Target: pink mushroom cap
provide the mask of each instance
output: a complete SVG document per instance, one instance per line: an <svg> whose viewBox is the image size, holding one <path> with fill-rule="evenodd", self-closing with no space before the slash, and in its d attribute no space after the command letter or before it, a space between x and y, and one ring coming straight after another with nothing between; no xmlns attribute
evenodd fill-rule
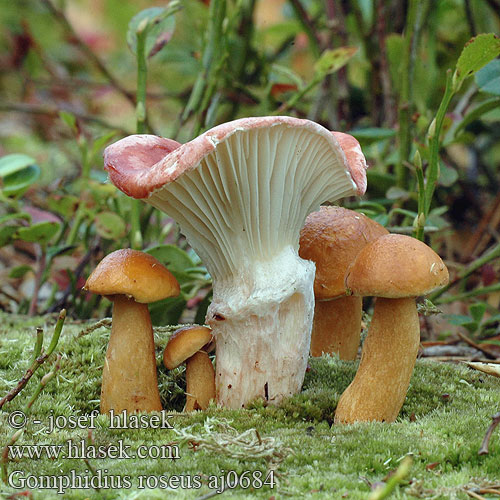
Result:
<svg viewBox="0 0 500 500"><path fill-rule="evenodd" d="M112 183L129 196L139 199L146 198L166 184L174 181L183 174L197 167L202 159L216 148L217 144L239 131L270 127L280 124L293 128L304 128L323 136L336 150L340 146L345 165L350 174L356 189L356 194L361 195L366 191L366 162L358 142L353 136L339 132L330 132L319 124L308 120L285 116L245 117L244 118L218 125L187 143L181 144L173 140L151 135L131 135L107 147L104 154L104 163Z"/></svg>

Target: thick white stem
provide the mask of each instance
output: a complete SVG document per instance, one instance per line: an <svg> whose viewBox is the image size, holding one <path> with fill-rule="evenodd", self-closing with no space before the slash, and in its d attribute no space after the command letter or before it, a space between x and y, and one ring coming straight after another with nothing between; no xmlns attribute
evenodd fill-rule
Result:
<svg viewBox="0 0 500 500"><path fill-rule="evenodd" d="M270 261L252 263L251 267L241 270L237 279L216 283L213 300L206 316L216 338L216 389L218 402L228 408L240 408L259 397L273 404L300 391L307 365L314 306L313 284L315 267L313 263L300 259L291 246Z"/></svg>

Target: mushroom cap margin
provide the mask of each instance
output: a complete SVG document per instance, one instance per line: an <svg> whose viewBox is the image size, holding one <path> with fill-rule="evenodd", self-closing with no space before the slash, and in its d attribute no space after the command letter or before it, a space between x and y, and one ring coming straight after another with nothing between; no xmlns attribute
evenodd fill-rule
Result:
<svg viewBox="0 0 500 500"><path fill-rule="evenodd" d="M426 244L412 237L398 234L387 234L376 239L364 247L346 273L346 288L358 296L369 296L393 298L415 297L428 294L435 289L448 283L449 279L448 269L439 256Z"/></svg>
<svg viewBox="0 0 500 500"><path fill-rule="evenodd" d="M164 365L168 369L174 369L186 360L192 356L204 346L213 340L212 329L202 326L190 326L177 329L170 338L164 351L163 358Z"/></svg>
<svg viewBox="0 0 500 500"><path fill-rule="evenodd" d="M301 258L315 262L316 268L314 291L316 299L329 299L340 296L345 295L344 275L349 265L367 243L389 232L384 227L363 214L337 206L322 206L319 211L313 212L306 218L305 226L301 229L299 254Z"/></svg>
<svg viewBox="0 0 500 500"><path fill-rule="evenodd" d="M125 295L133 298L137 303L151 303L165 298L179 295L180 291L179 284L173 275L154 257L146 253L131 249L121 249L105 256L87 279L84 289L97 294L109 296L116 295Z"/></svg>

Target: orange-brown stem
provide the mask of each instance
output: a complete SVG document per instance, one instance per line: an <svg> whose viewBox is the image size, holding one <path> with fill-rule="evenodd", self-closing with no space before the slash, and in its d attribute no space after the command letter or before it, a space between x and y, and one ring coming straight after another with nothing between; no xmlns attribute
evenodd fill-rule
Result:
<svg viewBox="0 0 500 500"><path fill-rule="evenodd" d="M208 406L210 401L216 398L215 378L215 372L211 361L208 355L205 351L199 351L187 360L186 371L186 388L187 398L184 411L205 410Z"/></svg>
<svg viewBox="0 0 500 500"><path fill-rule="evenodd" d="M148 308L146 304L138 303L122 295L113 296L114 306L113 310L112 329L104 363L101 396L101 413L108 413L112 408L116 414L125 410L129 413L140 412L161 411L162 409L158 387L153 332Z"/></svg>
<svg viewBox="0 0 500 500"><path fill-rule="evenodd" d="M394 422L404 401L416 359L420 338L419 322L414 298L393 299L377 298L373 316L366 339L363 346L361 361L355 378L340 398L335 415L335 423L351 423L361 421L377 421Z"/></svg>
<svg viewBox="0 0 500 500"><path fill-rule="evenodd" d="M331 300L322 301L316 300L311 341L311 356L320 356L324 353L332 354L337 353L342 360L354 360L357 355L360 339L362 308L362 297L344 296Z"/></svg>

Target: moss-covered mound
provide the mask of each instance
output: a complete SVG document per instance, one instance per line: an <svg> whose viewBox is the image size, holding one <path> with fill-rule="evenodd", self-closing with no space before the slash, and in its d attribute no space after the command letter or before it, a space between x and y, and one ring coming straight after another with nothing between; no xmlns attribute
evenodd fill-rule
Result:
<svg viewBox="0 0 500 500"><path fill-rule="evenodd" d="M10 485L0 485L0 496L7 497L31 490L32 498L145 498L207 498L219 488L227 498L334 498L367 499L371 486L383 480L410 453L414 461L408 478L393 498L469 498L464 489L500 484L500 439L497 431L490 442L490 454L481 456L477 453L492 415L500 409L500 380L460 366L424 361L418 361L406 402L396 423L332 426L333 414L339 397L354 375L357 364L330 358L311 359L302 393L276 408L255 404L245 411L228 411L212 407L207 412L185 415L178 413L184 405L184 376L182 367L168 374L161 364L161 354L168 337L166 332L155 332L160 386L164 408L174 415L162 421L157 415L142 422L128 422L129 427L140 425L147 428L112 428L106 416L89 417L99 407L100 377L109 331L105 326L81 335L88 325L67 320L58 348L62 358L57 377L50 381L28 413L25 408L42 375L51 369L53 359L48 360L20 394L0 411L0 448L4 447L24 418L19 412L26 412L26 425L7 466ZM33 318L7 316L0 313L0 397L9 391L24 373L31 360L37 325L50 337L55 317ZM52 485L65 493L58 496Z"/></svg>

